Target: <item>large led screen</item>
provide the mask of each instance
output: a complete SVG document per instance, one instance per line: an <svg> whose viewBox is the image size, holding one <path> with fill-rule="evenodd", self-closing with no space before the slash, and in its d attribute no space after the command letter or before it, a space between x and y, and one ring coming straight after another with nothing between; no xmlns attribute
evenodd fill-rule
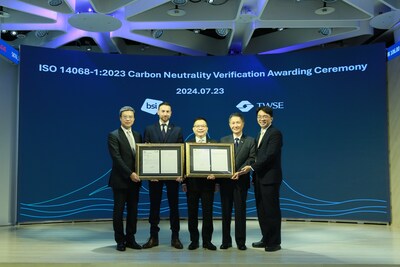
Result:
<svg viewBox="0 0 400 267"><path fill-rule="evenodd" d="M231 133L228 124L229 114L241 111L245 117L245 134L255 137L259 131L255 111L258 106L269 105L274 109L274 125L283 132L283 148L282 159L284 179L281 192L281 206L284 218L316 220L390 222L389 195L387 103L386 80L386 52L382 44L368 46L272 55L211 57L175 57L122 55L90 53L22 46L21 53L19 97L18 195L18 222L106 219L112 218L112 192L107 186L111 163L107 147L107 134L120 126L118 110L126 104L136 108L136 120L133 128L143 134L144 128L158 120L157 106L162 100L172 104L172 122L182 127L185 139L191 138L193 121L198 116L208 119L209 137L217 140ZM149 211L148 185L145 180L140 195L139 216L147 219ZM252 187L248 193L247 217L256 217L254 195ZM180 192L180 216L186 217L186 195ZM213 207L216 218L222 216L218 193ZM162 202L161 217L168 217L168 205L165 195Z"/></svg>

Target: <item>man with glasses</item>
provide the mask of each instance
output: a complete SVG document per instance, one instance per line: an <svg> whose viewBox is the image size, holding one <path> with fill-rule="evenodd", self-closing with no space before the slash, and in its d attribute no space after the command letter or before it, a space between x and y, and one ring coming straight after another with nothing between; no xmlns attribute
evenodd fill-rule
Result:
<svg viewBox="0 0 400 267"><path fill-rule="evenodd" d="M194 178L186 178L182 186L183 191L186 192L187 197L188 219L188 227L191 242L188 247L189 250L196 250L199 246L198 214L199 210L199 202L201 199L203 221L201 234L203 243L203 249L216 250L216 246L211 243L213 231L213 207L215 187L215 175L209 175L203 178L198 177ZM216 141L212 140L207 137L208 128L206 119L201 117L194 119L193 130L195 137L186 142L201 143L216 143Z"/></svg>
<svg viewBox="0 0 400 267"><path fill-rule="evenodd" d="M141 182L138 176L135 172L135 144L143 142L140 133L132 130L132 126L135 120L133 107L125 106L120 109L119 114L121 127L115 130L108 135L108 147L112 162L112 168L109 180L109 185L112 189L114 202L113 209L113 221L114 237L117 244L116 250L121 251L125 251L127 247L134 249L141 249L142 247L136 242L135 237L137 226L137 219L139 195L139 191L141 186ZM126 219L126 229L124 234L123 219L123 213L126 205L127 214Z"/></svg>
<svg viewBox="0 0 400 267"><path fill-rule="evenodd" d="M256 205L260 228L262 235L262 239L258 242L251 243L254 248L263 248L268 252L273 252L281 249L281 220L280 197L280 188L282 181L281 156L281 149L283 144L281 132L272 125L273 117L273 109L267 106L257 108L257 121L261 129L256 140L256 158L255 162L242 168L239 172L235 173L234 178L253 170L253 180L254 184Z"/></svg>

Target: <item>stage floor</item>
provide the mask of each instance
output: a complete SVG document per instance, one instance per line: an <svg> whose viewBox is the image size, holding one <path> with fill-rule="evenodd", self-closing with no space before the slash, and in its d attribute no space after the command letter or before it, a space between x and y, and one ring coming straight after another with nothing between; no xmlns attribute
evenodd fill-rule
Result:
<svg viewBox="0 0 400 267"><path fill-rule="evenodd" d="M181 221L181 240L184 245L184 250L178 250L170 247L170 238L169 221L161 221L160 246L151 249L141 250L128 249L124 252L115 251L111 221L21 225L13 227L7 226L0 227L0 266L93 266L163 266L243 266L339 266L400 266L400 230L384 225L379 225L344 223L312 222L286 221L282 223L282 250L275 252L266 252L262 249L251 248L251 243L260 239L258 222L254 220L248 220L247 229L247 251L239 251L235 246L227 250L219 250L221 242L221 220L215 220L214 225L215 229L212 242L218 247L217 251L208 251L201 248L193 251L188 251L189 238L186 219ZM149 224L142 219L138 224L137 242L141 244L146 243L149 233Z"/></svg>

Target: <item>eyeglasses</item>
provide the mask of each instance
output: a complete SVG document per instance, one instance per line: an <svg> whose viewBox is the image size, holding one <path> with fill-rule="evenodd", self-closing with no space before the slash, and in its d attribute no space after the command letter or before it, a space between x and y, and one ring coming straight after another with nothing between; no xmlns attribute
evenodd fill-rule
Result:
<svg viewBox="0 0 400 267"><path fill-rule="evenodd" d="M126 120L130 119L134 119L134 116L122 116L123 119Z"/></svg>
<svg viewBox="0 0 400 267"><path fill-rule="evenodd" d="M264 119L271 118L271 116L269 115L259 115L258 114L257 119Z"/></svg>
<svg viewBox="0 0 400 267"><path fill-rule="evenodd" d="M195 125L192 127L198 128L203 127L204 128L208 126L206 125Z"/></svg>

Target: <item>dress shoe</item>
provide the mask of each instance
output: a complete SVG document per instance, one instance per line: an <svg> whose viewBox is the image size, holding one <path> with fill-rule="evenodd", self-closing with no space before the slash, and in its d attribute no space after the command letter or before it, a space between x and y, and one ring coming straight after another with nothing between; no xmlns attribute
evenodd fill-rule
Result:
<svg viewBox="0 0 400 267"><path fill-rule="evenodd" d="M124 243L118 243L116 247L116 250L121 251L125 251L126 249L126 247Z"/></svg>
<svg viewBox="0 0 400 267"><path fill-rule="evenodd" d="M211 250L215 250L217 249L215 245L213 245L210 241L208 242L204 242L203 244L203 248L206 249Z"/></svg>
<svg viewBox="0 0 400 267"><path fill-rule="evenodd" d="M190 243L188 247L189 250L194 250L198 248L199 248L199 242L194 241Z"/></svg>
<svg viewBox="0 0 400 267"><path fill-rule="evenodd" d="M180 238L175 238L171 240L171 246L177 249L183 249L183 246L180 240L178 239Z"/></svg>
<svg viewBox="0 0 400 267"><path fill-rule="evenodd" d="M126 243L126 247L133 249L139 250L142 249L142 246L137 243L136 241L131 241L133 242L128 242Z"/></svg>
<svg viewBox="0 0 400 267"><path fill-rule="evenodd" d="M233 246L231 245L233 244L227 243L222 243L220 247L220 249L227 249Z"/></svg>
<svg viewBox="0 0 400 267"><path fill-rule="evenodd" d="M158 238L150 237L148 241L141 247L144 249L146 249L154 247L159 245L159 243Z"/></svg>
<svg viewBox="0 0 400 267"><path fill-rule="evenodd" d="M265 249L266 252L272 252L276 251L281 250L281 246L280 245L276 245L274 246L266 246Z"/></svg>
<svg viewBox="0 0 400 267"><path fill-rule="evenodd" d="M240 250L246 250L247 249L246 245L242 244L241 245L237 245L237 248Z"/></svg>
<svg viewBox="0 0 400 267"><path fill-rule="evenodd" d="M260 242L256 242L252 243L252 247L257 248L264 248L266 247L266 243L262 241L258 241Z"/></svg>

